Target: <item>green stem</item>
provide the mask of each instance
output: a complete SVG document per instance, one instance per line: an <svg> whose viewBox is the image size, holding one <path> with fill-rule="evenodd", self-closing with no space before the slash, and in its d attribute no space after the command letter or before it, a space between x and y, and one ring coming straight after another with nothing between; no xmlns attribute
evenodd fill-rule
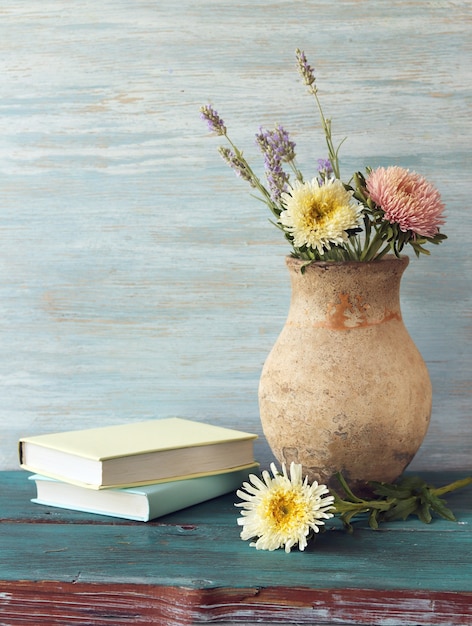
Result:
<svg viewBox="0 0 472 626"><path fill-rule="evenodd" d="M391 247L390 248L390 244L387 244L384 249L377 253L376 257L375 255L375 260L379 260L380 259L386 254L390 251Z"/></svg>
<svg viewBox="0 0 472 626"><path fill-rule="evenodd" d="M346 249L348 254L348 260L358 260L360 257L360 242L358 236L353 236L347 240L345 244Z"/></svg>
<svg viewBox="0 0 472 626"><path fill-rule="evenodd" d="M325 118L323 110L317 94L317 88L311 85L310 90L314 97L318 108L327 145L330 161L333 168L333 172L336 178L340 180L340 171L338 153L340 145L336 151L332 139L330 121Z"/></svg>
<svg viewBox="0 0 472 626"><path fill-rule="evenodd" d="M360 498L354 495L341 472L337 472L336 477L346 495L350 498L352 502L363 503L365 502Z"/></svg>
<svg viewBox="0 0 472 626"><path fill-rule="evenodd" d="M253 171L249 164L244 157L242 153L232 141L229 136L225 133L225 137L228 142L232 147L237 158L243 162L244 162L245 166L251 177L251 179L255 186L258 190L263 196L263 200L268 206L274 216L278 219L280 214L281 210L273 200L269 192L256 175Z"/></svg>
<svg viewBox="0 0 472 626"><path fill-rule="evenodd" d="M436 496L440 496L446 493L459 489L463 488L467 486L472 483L472 477L465 477L467 478L460 479L442 487L433 489L431 490Z"/></svg>
<svg viewBox="0 0 472 626"><path fill-rule="evenodd" d="M305 182L304 181L303 175L293 160L289 161L288 162L298 181L301 183Z"/></svg>
<svg viewBox="0 0 472 626"><path fill-rule="evenodd" d="M362 261L371 261L380 258L386 254L390 248L389 243L379 254L379 251L384 241L381 235L377 231L374 236L370 240L365 247L360 259Z"/></svg>

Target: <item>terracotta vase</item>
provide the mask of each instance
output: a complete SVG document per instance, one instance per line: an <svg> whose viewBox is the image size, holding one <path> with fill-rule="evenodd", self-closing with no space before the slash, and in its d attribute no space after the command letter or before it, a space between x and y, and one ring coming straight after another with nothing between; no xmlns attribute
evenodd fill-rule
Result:
<svg viewBox="0 0 472 626"><path fill-rule="evenodd" d="M409 262L408 257L389 256L375 262L313 263L301 271L303 261L287 257L292 287L291 305L285 325L263 367L259 389L260 414L264 433L275 456L280 463L300 462L310 479L333 485L335 472L341 471L352 487L365 492L367 482L372 480L390 482L398 478L413 458L426 435L431 415L432 389L426 365L403 323L399 297L401 277Z"/></svg>

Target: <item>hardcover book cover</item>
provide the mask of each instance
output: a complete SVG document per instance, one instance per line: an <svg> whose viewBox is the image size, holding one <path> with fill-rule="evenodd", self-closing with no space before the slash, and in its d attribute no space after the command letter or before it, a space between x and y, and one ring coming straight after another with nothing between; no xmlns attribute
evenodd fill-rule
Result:
<svg viewBox="0 0 472 626"><path fill-rule="evenodd" d="M145 522L173 512L211 499L238 489L251 473L258 469L258 463L243 468L209 476L171 481L131 488L94 490L48 478L40 475L28 476L36 483L37 495L32 501L39 504L85 512L104 515Z"/></svg>
<svg viewBox="0 0 472 626"><path fill-rule="evenodd" d="M19 455L21 467L34 473L96 489L137 485L165 480L212 474L254 463L253 443L257 435L241 431L180 418L167 418L105 427L25 437L19 440Z"/></svg>

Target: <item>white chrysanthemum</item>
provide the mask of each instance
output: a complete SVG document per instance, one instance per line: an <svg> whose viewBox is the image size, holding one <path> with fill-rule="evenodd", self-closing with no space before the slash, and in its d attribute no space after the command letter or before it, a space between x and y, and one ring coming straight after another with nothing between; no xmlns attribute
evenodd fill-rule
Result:
<svg viewBox="0 0 472 626"><path fill-rule="evenodd" d="M299 549L303 551L307 545L307 538L311 531L318 532L326 519L333 517L333 513L329 512L333 507L334 497L330 495L327 487L314 482L310 485L307 477L302 478L302 465L291 462L289 476L284 463L281 475L274 464L271 464L272 478L267 470L262 472L262 479L252 474L249 477L250 482L243 483L243 489L237 491L237 495L244 501L235 505L242 508L242 517L238 519L238 524L242 526L241 536L242 540L256 539L250 545L259 549L271 551L283 547L287 553L298 543Z"/></svg>
<svg viewBox="0 0 472 626"><path fill-rule="evenodd" d="M289 192L283 193L281 199L285 207L281 214L279 219L285 231L293 236L293 243L296 248L306 246L317 250L321 254L333 245L342 245L348 238L347 231L358 226L361 208L352 197L352 193L346 190L342 182L338 179L333 179L321 185L316 178L311 181L303 183L297 181Z"/></svg>

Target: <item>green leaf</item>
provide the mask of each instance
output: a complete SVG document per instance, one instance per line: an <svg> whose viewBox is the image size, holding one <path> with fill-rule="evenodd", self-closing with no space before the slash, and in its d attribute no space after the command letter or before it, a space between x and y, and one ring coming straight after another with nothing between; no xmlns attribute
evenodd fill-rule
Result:
<svg viewBox="0 0 472 626"><path fill-rule="evenodd" d="M369 515L369 525L373 530L377 530L379 526L378 519L378 512L376 509L372 509Z"/></svg>
<svg viewBox="0 0 472 626"><path fill-rule="evenodd" d="M417 509L416 513L419 519L424 523L428 524L431 522L432 518L430 511L430 505L427 501L423 501Z"/></svg>
<svg viewBox="0 0 472 626"><path fill-rule="evenodd" d="M352 533L354 529L351 523L351 521L359 512L356 510L352 510L341 515L340 518L346 530L350 533Z"/></svg>
<svg viewBox="0 0 472 626"><path fill-rule="evenodd" d="M399 519L406 520L409 515L413 514L417 509L417 496L413 496L407 499L399 500L391 509L384 512L382 517L387 521L393 521Z"/></svg>
<svg viewBox="0 0 472 626"><path fill-rule="evenodd" d="M408 476L402 479L398 484L401 488L405 488L411 491L416 493L424 489L429 487L427 483L419 476L414 475L412 476Z"/></svg>
<svg viewBox="0 0 472 626"><path fill-rule="evenodd" d="M411 488L405 487L400 485L385 483L381 483L371 482L370 484L375 487L374 494L382 496L389 498L396 498L400 499L407 498L412 495L411 492Z"/></svg>
<svg viewBox="0 0 472 626"><path fill-rule="evenodd" d="M429 492L429 499L431 506L436 514L449 521L457 521L452 511L445 505L445 501L441 499L436 496L431 492Z"/></svg>

